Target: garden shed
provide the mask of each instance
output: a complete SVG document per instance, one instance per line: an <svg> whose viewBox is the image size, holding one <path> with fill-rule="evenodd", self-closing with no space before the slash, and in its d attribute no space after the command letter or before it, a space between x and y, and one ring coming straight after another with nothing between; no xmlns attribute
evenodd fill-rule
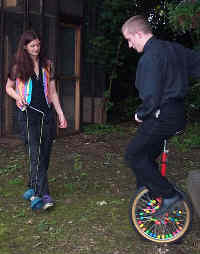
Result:
<svg viewBox="0 0 200 254"><path fill-rule="evenodd" d="M90 29L94 29L93 21L95 22L93 11L88 6L87 1L79 0L71 0L67 1L63 0L0 0L0 7L1 16L0 23L0 78L1 82L0 91L0 136L17 135L16 114L15 101L8 97L5 92L5 85L12 58L16 50L19 39L24 30L31 29L35 30L40 36L45 45L46 52L50 59L52 59L56 67L57 78L56 83L60 99L63 109L68 121L68 129L63 131L57 129L57 136L71 134L80 130L82 123L87 122L102 122L105 120L102 99L103 101L104 80L103 76L95 65L87 63L87 53L84 48L87 48L87 38L86 34Z"/></svg>

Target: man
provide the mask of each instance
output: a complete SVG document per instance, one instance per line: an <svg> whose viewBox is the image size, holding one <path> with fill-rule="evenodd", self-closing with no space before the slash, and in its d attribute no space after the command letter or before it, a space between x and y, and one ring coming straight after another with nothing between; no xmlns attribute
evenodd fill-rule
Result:
<svg viewBox="0 0 200 254"><path fill-rule="evenodd" d="M137 110L135 114L135 119L140 125L135 136L128 145L125 157L129 165L136 175L137 185L138 188L145 186L151 191L152 195L161 196L163 200L162 204L156 215L162 215L167 211L177 202L181 200L180 196L169 181L161 175L156 159L160 155L163 145L164 139L172 136L176 133L184 129L186 123L185 119L184 104L184 100L189 88L189 77L200 78L200 54L190 49L185 48L179 44L166 41L162 41L155 38L149 24L143 17L138 15L127 20L122 27L122 32L124 37L128 42L129 48L133 48L139 53L143 53L139 61L137 68L135 85L139 92L142 103Z"/></svg>

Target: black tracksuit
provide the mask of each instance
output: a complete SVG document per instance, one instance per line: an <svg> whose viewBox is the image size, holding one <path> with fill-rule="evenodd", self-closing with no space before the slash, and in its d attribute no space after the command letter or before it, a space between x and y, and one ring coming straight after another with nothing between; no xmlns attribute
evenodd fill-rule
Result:
<svg viewBox="0 0 200 254"><path fill-rule="evenodd" d="M41 197L49 194L48 179L48 172L49 160L51 151L52 143L54 137L53 128L53 114L52 110L48 106L45 98L43 85L42 74L42 70L40 67L40 74L38 79L35 74L31 77L33 82L32 97L30 105L31 106L43 112L44 112L44 120L42 125L42 114L30 108L27 109L27 112L18 109L18 121L20 129L20 133L25 143L29 157L30 168L29 171L29 180L28 187L34 189L36 195Z"/></svg>
<svg viewBox="0 0 200 254"><path fill-rule="evenodd" d="M164 198L168 198L174 195L175 191L172 185L166 178L161 176L156 159L160 155L162 148L164 139L173 136L176 132L184 129L186 125L184 107L184 99L189 89L189 77L197 78L200 77L200 53L184 47L179 44L166 41L162 41L152 37L147 42L144 47L144 52L139 61L136 74L136 81L135 85L138 90L142 103L136 111L138 118L143 121L140 125L135 136L128 145L125 158L129 165L135 173L138 187L145 186L149 188L154 194ZM156 119L156 113L159 109L160 113Z"/></svg>

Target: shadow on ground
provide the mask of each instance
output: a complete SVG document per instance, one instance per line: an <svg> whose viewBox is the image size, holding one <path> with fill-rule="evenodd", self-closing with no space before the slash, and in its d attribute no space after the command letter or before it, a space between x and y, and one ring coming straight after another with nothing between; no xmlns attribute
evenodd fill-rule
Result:
<svg viewBox="0 0 200 254"><path fill-rule="evenodd" d="M29 208L29 203L21 198L26 189L27 173L27 160L22 143L0 142L0 254L128 254L196 254L200 254L200 242L199 219L195 214L192 229L179 244L161 245L142 240L132 228L129 222L128 215L129 201L135 190L135 180L129 169L124 165L123 156L126 145L135 132L135 126L131 123L120 125L120 130L113 133L97 135L89 135L83 134L57 139L53 146L49 172L49 178L51 193L57 205L50 211L46 212L42 211L34 212ZM189 170L198 168L200 163L200 149L188 152L179 152L172 144L169 167L169 177L176 181L181 188L186 189L186 180Z"/></svg>

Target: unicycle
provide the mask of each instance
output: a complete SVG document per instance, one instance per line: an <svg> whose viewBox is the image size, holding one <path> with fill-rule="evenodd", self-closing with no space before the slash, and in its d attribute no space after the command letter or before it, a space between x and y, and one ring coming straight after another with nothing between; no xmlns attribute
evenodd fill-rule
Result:
<svg viewBox="0 0 200 254"><path fill-rule="evenodd" d="M162 197L152 198L151 194L146 187L143 187L137 191L130 201L129 208L129 216L130 222L133 227L139 234L142 238L158 243L170 243L179 241L186 233L190 226L192 219L192 207L190 202L186 196L183 192L176 188L176 190L182 195L182 200L176 204L166 213L162 215L158 216L153 215L162 204ZM167 145L167 140L164 140L164 144L161 159L161 173L164 177L166 174L166 168L168 152Z"/></svg>

